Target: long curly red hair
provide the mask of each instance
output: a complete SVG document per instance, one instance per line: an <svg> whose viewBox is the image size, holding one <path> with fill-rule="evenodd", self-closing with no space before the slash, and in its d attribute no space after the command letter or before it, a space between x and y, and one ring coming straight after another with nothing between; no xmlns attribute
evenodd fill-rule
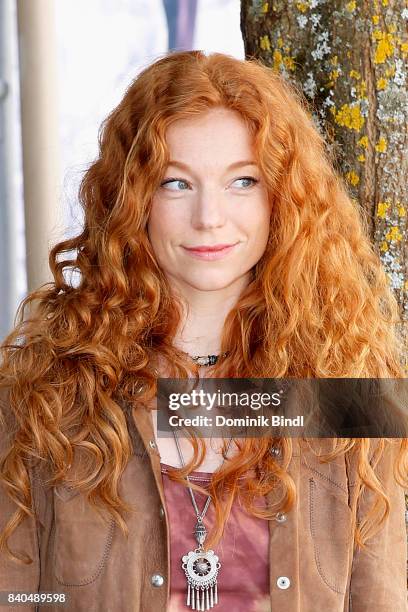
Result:
<svg viewBox="0 0 408 612"><path fill-rule="evenodd" d="M25 518L34 514L30 484L30 469L37 464L52 466L51 486L66 480L75 457L83 454L87 473L68 481L85 493L94 505L106 507L127 535L126 514L131 508L118 496L118 484L132 452L124 406L136 401L147 405L156 393L155 356L160 355L174 377L197 376L197 369L172 343L183 312L153 254L146 229L151 199L164 175L168 159L165 134L170 123L220 106L239 111L253 137L257 159L273 207L268 244L263 256L253 270L253 278L226 319L220 349L231 353L211 369L211 377L378 377L405 378L395 326L399 319L397 303L368 235L368 225L356 201L350 197L323 138L313 123L311 110L301 91L257 60L243 61L218 53L207 55L200 51L170 52L141 72L128 88L122 100L101 125L98 156L84 175L78 195L85 215L82 233L53 246L48 260L54 280L25 297L17 312L18 321L1 346L0 386L9 392L4 406L13 418L12 439L0 463L0 480L17 509L0 535L0 549L28 564L32 559L11 553L6 540ZM250 438L238 440L239 452L215 474L210 488L218 520L206 543L211 547L221 536L234 499L237 495L250 513L268 518L293 506L297 491L287 470L292 454L292 439L280 439L283 454L280 463L270 454L271 438ZM355 529L355 544L360 546L379 529L389 512L388 496L369 461L371 446L370 439L335 439L329 459L341 453L356 453L362 486L373 490L377 499L369 515ZM378 457L393 443L400 445L394 473L401 485L406 485L408 440L380 440ZM194 457L184 470L172 470L172 477L186 486L185 475L200 466L205 452L201 439L193 439ZM252 502L279 484L284 491L279 508L260 509ZM254 475L238 486L238 478L249 471Z"/></svg>

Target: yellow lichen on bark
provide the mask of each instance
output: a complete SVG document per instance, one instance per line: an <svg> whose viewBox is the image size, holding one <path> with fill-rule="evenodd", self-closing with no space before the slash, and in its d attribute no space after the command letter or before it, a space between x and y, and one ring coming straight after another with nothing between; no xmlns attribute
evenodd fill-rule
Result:
<svg viewBox="0 0 408 612"><path fill-rule="evenodd" d="M359 105L354 105L344 104L339 111L335 114L335 120L338 125L346 127L352 130L360 131L363 126L365 121L363 116L361 114L361 110Z"/></svg>
<svg viewBox="0 0 408 612"><path fill-rule="evenodd" d="M374 40L378 42L375 51L374 62L376 65L384 63L387 59L393 55L394 51L394 37L391 33L387 33L377 30L375 30L372 35Z"/></svg>

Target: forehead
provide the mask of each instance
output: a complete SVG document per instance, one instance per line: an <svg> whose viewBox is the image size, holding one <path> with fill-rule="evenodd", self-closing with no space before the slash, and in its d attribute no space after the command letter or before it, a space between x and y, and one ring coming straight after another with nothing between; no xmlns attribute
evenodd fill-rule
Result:
<svg viewBox="0 0 408 612"><path fill-rule="evenodd" d="M253 159L253 141L252 136L244 120L238 112L223 108L211 109L200 115L192 118L175 120L166 130L166 141L170 155L170 159L174 159L190 165L193 163L200 164L200 162L212 160L214 164L226 162L230 163L240 159Z"/></svg>

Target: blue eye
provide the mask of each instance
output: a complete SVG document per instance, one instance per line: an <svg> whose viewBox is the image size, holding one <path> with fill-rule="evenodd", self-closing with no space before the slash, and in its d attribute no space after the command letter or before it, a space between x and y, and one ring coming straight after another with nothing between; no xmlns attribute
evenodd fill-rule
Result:
<svg viewBox="0 0 408 612"><path fill-rule="evenodd" d="M181 184L188 185L188 183L182 179L170 178L161 183L162 188L163 187L173 184L173 183L177 184ZM182 190L187 190L184 188L180 189L174 188L168 188L171 190L175 191Z"/></svg>
<svg viewBox="0 0 408 612"><path fill-rule="evenodd" d="M246 189L254 185L259 182L258 180L252 177L240 177L233 182L242 181L250 182L250 184L248 184L244 185L244 189Z"/></svg>

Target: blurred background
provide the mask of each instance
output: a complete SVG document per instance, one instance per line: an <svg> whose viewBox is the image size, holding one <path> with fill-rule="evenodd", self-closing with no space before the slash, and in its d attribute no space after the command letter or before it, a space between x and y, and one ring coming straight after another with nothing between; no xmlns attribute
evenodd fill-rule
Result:
<svg viewBox="0 0 408 612"><path fill-rule="evenodd" d="M0 336L1 340L11 330L18 305L27 292L52 279L48 266L48 250L57 242L76 233L82 222L81 210L77 201L77 192L82 175L97 154L99 126L108 113L118 104L126 88L142 69L169 50L198 48L206 52L219 51L244 59L244 49L240 27L240 0L90 0L0 0Z"/></svg>

